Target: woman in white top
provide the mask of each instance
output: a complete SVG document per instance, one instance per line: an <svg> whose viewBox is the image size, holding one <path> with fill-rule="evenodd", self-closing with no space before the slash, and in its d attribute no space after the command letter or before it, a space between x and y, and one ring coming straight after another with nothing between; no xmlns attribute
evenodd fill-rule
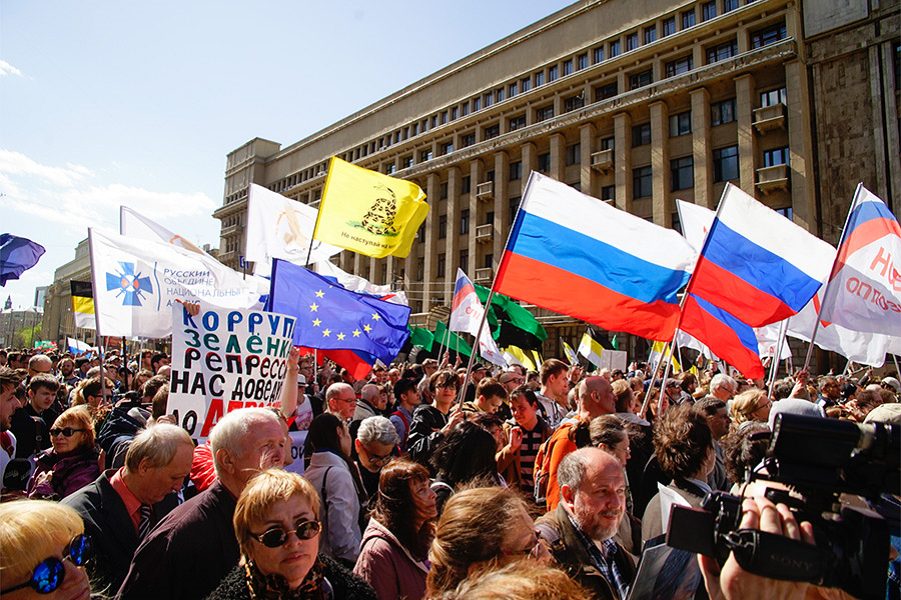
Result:
<svg viewBox="0 0 901 600"><path fill-rule="evenodd" d="M356 467L350 458L351 448L351 438L345 423L333 414L325 413L314 418L310 425L307 439L313 450L313 455L304 475L320 495L321 504L320 519L323 525L319 552L336 559L353 568L359 554L362 536L360 523L361 507L365 501L365 493Z"/></svg>

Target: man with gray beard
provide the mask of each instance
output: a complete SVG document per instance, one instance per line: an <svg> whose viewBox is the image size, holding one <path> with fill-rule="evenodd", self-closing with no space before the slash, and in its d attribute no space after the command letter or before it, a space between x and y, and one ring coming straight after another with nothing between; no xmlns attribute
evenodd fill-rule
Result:
<svg viewBox="0 0 901 600"><path fill-rule="evenodd" d="M635 558L613 539L617 532L625 513L625 480L622 467L613 456L597 448L587 447L568 454L558 467L558 481L561 499L555 511L540 518L536 523L536 532L549 546L552 554L561 568L589 590L600 600L623 600L635 576Z"/></svg>

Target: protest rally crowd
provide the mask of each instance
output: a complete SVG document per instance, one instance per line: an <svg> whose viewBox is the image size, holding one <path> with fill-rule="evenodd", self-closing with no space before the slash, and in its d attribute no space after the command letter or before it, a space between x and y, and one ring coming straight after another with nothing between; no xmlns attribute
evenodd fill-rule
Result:
<svg viewBox="0 0 901 600"><path fill-rule="evenodd" d="M667 531L667 508L674 502L697 507L711 489L744 493L742 526L813 543L810 527L745 484L767 450L766 436L778 414L808 415L825 420L901 423L901 388L896 373L878 379L870 370L860 378L826 375L813 380L804 371L775 383L771 395L757 384L708 370L653 377L647 363L632 363L629 371L604 369L593 375L557 359L545 360L536 373L516 364L504 370L475 363L467 380L465 366L447 359L379 366L359 381L326 360L321 367L292 349L280 401L271 408L240 408L222 416L199 446L168 412L169 356L146 350L130 357L108 352L102 365L99 357L0 351L0 430L3 500L0 506L0 584L2 597L162 599L319 598L575 598L626 599L644 543ZM660 591L656 597L765 598L840 598L844 592L753 575L735 564L701 557L698 594ZM898 598L897 558L885 567L890 597ZM306 430L302 451L292 454L292 432ZM284 467L302 460L304 476Z"/></svg>

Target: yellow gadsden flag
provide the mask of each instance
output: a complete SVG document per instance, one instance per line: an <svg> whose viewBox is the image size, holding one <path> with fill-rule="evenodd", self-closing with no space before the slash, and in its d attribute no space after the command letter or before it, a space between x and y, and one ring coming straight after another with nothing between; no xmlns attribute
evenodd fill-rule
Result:
<svg viewBox="0 0 901 600"><path fill-rule="evenodd" d="M405 258L408 254L419 227L425 219L429 209L423 192L416 184L355 166L336 157L332 157L313 237L327 243L377 258L393 255Z"/></svg>

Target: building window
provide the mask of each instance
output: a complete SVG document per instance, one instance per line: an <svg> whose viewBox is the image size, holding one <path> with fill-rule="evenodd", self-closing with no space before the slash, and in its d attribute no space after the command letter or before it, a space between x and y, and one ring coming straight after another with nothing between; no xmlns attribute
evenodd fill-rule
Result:
<svg viewBox="0 0 901 600"><path fill-rule="evenodd" d="M616 56L620 55L621 51L621 44L619 40L609 42L609 54L610 58L616 57Z"/></svg>
<svg viewBox="0 0 901 600"><path fill-rule="evenodd" d="M413 166L413 159L412 154L411 156L407 156L402 158L402 167L406 169L407 168L409 168Z"/></svg>
<svg viewBox="0 0 901 600"><path fill-rule="evenodd" d="M442 182L439 186L439 199L443 200L448 198L448 182Z"/></svg>
<svg viewBox="0 0 901 600"><path fill-rule="evenodd" d="M396 165L394 162L390 162L385 165L385 169L384 173L389 175L395 172L396 170Z"/></svg>
<svg viewBox="0 0 901 600"><path fill-rule="evenodd" d="M438 234L438 238L443 239L447 237L447 215L439 215Z"/></svg>
<svg viewBox="0 0 901 600"><path fill-rule="evenodd" d="M778 208L773 210L791 221L793 218L793 212L792 207L786 207L782 208Z"/></svg>
<svg viewBox="0 0 901 600"><path fill-rule="evenodd" d="M571 59L563 61L562 66L562 72L563 76L570 75L573 71L573 64Z"/></svg>
<svg viewBox="0 0 901 600"><path fill-rule="evenodd" d="M665 77L667 78L689 72L693 69L693 57L691 55L665 63Z"/></svg>
<svg viewBox="0 0 901 600"><path fill-rule="evenodd" d="M418 135L419 125L418 123L414 123L411 127L411 137L414 136Z"/></svg>
<svg viewBox="0 0 901 600"><path fill-rule="evenodd" d="M481 108L481 98L479 97L475 97L477 98L473 98L472 102L473 108L473 112L478 112Z"/></svg>
<svg viewBox="0 0 901 600"><path fill-rule="evenodd" d="M712 64L716 62L730 58L737 54L737 41L732 40L708 49L706 51L707 64Z"/></svg>
<svg viewBox="0 0 901 600"><path fill-rule="evenodd" d="M786 90L784 87L762 92L760 94L760 103L761 107L773 106L779 104L787 104L787 99Z"/></svg>
<svg viewBox="0 0 901 600"><path fill-rule="evenodd" d="M417 241L422 242L424 242L426 238L425 223L423 223L419 228L417 231Z"/></svg>
<svg viewBox="0 0 901 600"><path fill-rule="evenodd" d="M634 74L630 76L630 90L634 90L649 85L653 82L652 74L652 70L649 69L640 73Z"/></svg>
<svg viewBox="0 0 901 600"><path fill-rule="evenodd" d="M526 115L520 115L509 119L508 124L509 125L508 130L513 131L517 130L526 126Z"/></svg>
<svg viewBox="0 0 901 600"><path fill-rule="evenodd" d="M460 234L465 234L469 233L470 213L469 209L461 209L460 224Z"/></svg>
<svg viewBox="0 0 901 600"><path fill-rule="evenodd" d="M515 162L511 162L509 166L509 181L515 181L521 179L522 175L522 164L520 160Z"/></svg>
<svg viewBox="0 0 901 600"><path fill-rule="evenodd" d="M558 77L558 66L554 65L548 68L548 82L550 82L555 81Z"/></svg>
<svg viewBox="0 0 901 600"><path fill-rule="evenodd" d="M460 141L461 139L461 147L464 148L476 144L476 138L475 133L470 133L461 136Z"/></svg>
<svg viewBox="0 0 901 600"><path fill-rule="evenodd" d="M461 194L466 194L470 193L471 189L471 176L464 176L461 180Z"/></svg>
<svg viewBox="0 0 901 600"><path fill-rule="evenodd" d="M633 199L637 199L652 196L652 170L650 166L633 169Z"/></svg>
<svg viewBox="0 0 901 600"><path fill-rule="evenodd" d="M723 12L725 13L730 12L737 9L739 6L738 0L723 0Z"/></svg>
<svg viewBox="0 0 901 600"><path fill-rule="evenodd" d="M657 28L655 24L644 29L644 44L649 44L653 42L657 39Z"/></svg>
<svg viewBox="0 0 901 600"><path fill-rule="evenodd" d="M494 267L493 255L494 254L490 253L484 256L484 268L488 268L490 269Z"/></svg>
<svg viewBox="0 0 901 600"><path fill-rule="evenodd" d="M702 22L712 19L716 17L716 5L715 1L711 1L703 4L702 7Z"/></svg>
<svg viewBox="0 0 901 600"><path fill-rule="evenodd" d="M450 120L452 121L457 119L459 115L459 110L457 106L451 108L450 116Z"/></svg>
<svg viewBox="0 0 901 600"><path fill-rule="evenodd" d="M551 166L551 158L550 153L545 153L538 156L538 171L541 173L549 173Z"/></svg>
<svg viewBox="0 0 901 600"><path fill-rule="evenodd" d="M511 98L517 95L518 91L518 84L515 82L508 84L508 96Z"/></svg>
<svg viewBox="0 0 901 600"><path fill-rule="evenodd" d="M671 160L671 175L672 191L676 191L693 188L693 157L690 156Z"/></svg>
<svg viewBox="0 0 901 600"><path fill-rule="evenodd" d="M787 34L785 22L777 24L751 33L751 47L755 49L777 42L785 38Z"/></svg>
<svg viewBox="0 0 901 600"><path fill-rule="evenodd" d="M464 102L461 106L461 115L466 117L469 113L469 102Z"/></svg>
<svg viewBox="0 0 901 600"><path fill-rule="evenodd" d="M605 201L611 202L615 201L615 185L609 185L601 187L601 199Z"/></svg>
<svg viewBox="0 0 901 600"><path fill-rule="evenodd" d="M587 68L588 64L588 53L584 53L577 56L577 60L576 67L577 70L581 70Z"/></svg>
<svg viewBox="0 0 901 600"><path fill-rule="evenodd" d="M691 27L695 25L695 13L694 9L681 12L681 24L683 30Z"/></svg>
<svg viewBox="0 0 901 600"><path fill-rule="evenodd" d="M540 122L554 117L554 108L552 104L548 106L536 109L536 122Z"/></svg>
<svg viewBox="0 0 901 600"><path fill-rule="evenodd" d="M487 108L491 106L493 102L493 94L490 92L483 94L483 104L485 108Z"/></svg>
<svg viewBox="0 0 901 600"><path fill-rule="evenodd" d="M521 79L520 84L521 84L522 92L524 93L530 90L531 86L531 78L526 77L528 78L525 78Z"/></svg>
<svg viewBox="0 0 901 600"><path fill-rule="evenodd" d="M521 197L518 196L510 198L509 203L509 216L511 226L515 219L521 202Z"/></svg>
<svg viewBox="0 0 901 600"><path fill-rule="evenodd" d="M544 84L544 72L542 71L534 74L534 77L535 87L538 87Z"/></svg>
<svg viewBox="0 0 901 600"><path fill-rule="evenodd" d="M490 211L486 213L485 218L483 224L493 224L494 222L494 218L495 214L494 211Z"/></svg>
<svg viewBox="0 0 901 600"><path fill-rule="evenodd" d="M567 166L581 163L581 147L580 143L576 143L567 147L565 160Z"/></svg>
<svg viewBox="0 0 901 600"><path fill-rule="evenodd" d="M464 249L459 251L459 259L458 268L465 272L469 271L468 270L468 264L469 254L468 249Z"/></svg>
<svg viewBox="0 0 901 600"><path fill-rule="evenodd" d="M788 164L789 155L789 151L788 147L785 147L764 151L764 166L767 167Z"/></svg>
<svg viewBox="0 0 901 600"><path fill-rule="evenodd" d="M440 124L446 124L448 121L448 111L444 111L440 113Z"/></svg>
<svg viewBox="0 0 901 600"><path fill-rule="evenodd" d="M735 111L736 101L734 97L723 101L711 104L711 125L716 126L736 121Z"/></svg>
<svg viewBox="0 0 901 600"><path fill-rule="evenodd" d="M441 279L445 278L446 262L446 254L442 253L438 254L437 261L437 268L436 279Z"/></svg>
<svg viewBox="0 0 901 600"><path fill-rule="evenodd" d="M638 32L626 35L626 52L634 50L638 48Z"/></svg>
<svg viewBox="0 0 901 600"><path fill-rule="evenodd" d="M605 57L604 47L600 46L593 50L593 59L595 65L603 61Z"/></svg>
<svg viewBox="0 0 901 600"><path fill-rule="evenodd" d="M430 149L426 150L423 150L420 155L420 161L418 162L423 163L429 161L433 159L433 151Z"/></svg>
<svg viewBox="0 0 901 600"><path fill-rule="evenodd" d="M452 141L441 144L440 149L440 155L446 155L452 153L454 150L454 145Z"/></svg>
<svg viewBox="0 0 901 600"><path fill-rule="evenodd" d="M601 150L615 150L615 137L611 136L612 137L606 137L601 140Z"/></svg>
<svg viewBox="0 0 901 600"><path fill-rule="evenodd" d="M676 30L676 26L675 17L671 17L663 20L663 31L662 35L665 37L674 34Z"/></svg>
<svg viewBox="0 0 901 600"><path fill-rule="evenodd" d="M585 103L583 93L579 93L578 95L574 96L564 99L564 112L569 112L583 107Z"/></svg>
<svg viewBox="0 0 901 600"><path fill-rule="evenodd" d="M486 127L484 131L484 139L486 140L494 138L500 136L500 128L498 124Z"/></svg>
<svg viewBox="0 0 901 600"><path fill-rule="evenodd" d="M618 85L616 81L612 82L595 88L595 103L616 96L618 92Z"/></svg>
<svg viewBox="0 0 901 600"><path fill-rule="evenodd" d="M500 88L495 91L495 101L499 103L500 102L502 102L505 98L505 90L504 88Z"/></svg>
<svg viewBox="0 0 901 600"><path fill-rule="evenodd" d="M417 261L417 281L424 281L424 258L420 257Z"/></svg>
<svg viewBox="0 0 901 600"><path fill-rule="evenodd" d="M735 180L739 178L738 150L738 146L729 146L729 147L713 150L714 180L717 183L727 181Z"/></svg>
<svg viewBox="0 0 901 600"><path fill-rule="evenodd" d="M644 124L636 125L632 127L632 148L650 144L651 142L651 126L649 122Z"/></svg>
<svg viewBox="0 0 901 600"><path fill-rule="evenodd" d="M675 137L688 134L692 132L691 123L691 111L688 111L670 116L670 137Z"/></svg>

